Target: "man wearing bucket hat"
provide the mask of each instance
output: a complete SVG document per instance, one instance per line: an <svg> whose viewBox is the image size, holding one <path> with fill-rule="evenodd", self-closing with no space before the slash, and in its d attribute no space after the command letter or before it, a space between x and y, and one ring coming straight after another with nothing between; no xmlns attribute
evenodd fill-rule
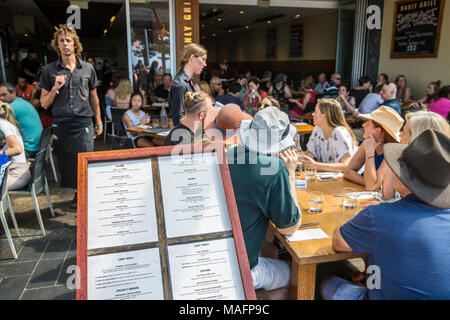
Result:
<svg viewBox="0 0 450 320"><path fill-rule="evenodd" d="M359 115L360 118L367 120L363 125L364 131L364 141L359 148L350 161L347 167L344 171L345 178L366 187L366 189L371 191L378 190L382 184L383 178L387 168L387 164L384 160L383 147L385 143L400 142L399 138L400 130L405 120L395 111L391 107L381 106L370 114L364 115ZM364 172L362 175L358 173L361 169L365 164Z"/></svg>
<svg viewBox="0 0 450 320"><path fill-rule="evenodd" d="M327 278L322 282L321 291L325 299L448 299L450 295L450 278L448 274L450 267L450 246L448 246L450 225L450 138L439 131L428 129L408 145L388 143L384 146L385 158L394 175L394 187L403 199L393 203L387 203L368 207L334 232L333 245L336 251L341 252L353 251L359 254L368 253L370 263L375 271L367 280L367 287L359 286L336 277ZM423 164L434 164L429 166Z"/></svg>
<svg viewBox="0 0 450 320"><path fill-rule="evenodd" d="M289 119L287 115L275 107L268 107L256 113L254 120L241 120L239 134L241 144L227 151L227 159L239 214L255 289L266 289L273 300L287 298L287 291L286 286L289 282L290 276L290 269L286 262L259 256L263 246L269 223L273 223L281 234L287 235L294 234L301 222L301 213L296 194L295 181L295 171L297 160L296 152L290 149L295 147L294 138L296 134L296 128L289 124Z"/></svg>

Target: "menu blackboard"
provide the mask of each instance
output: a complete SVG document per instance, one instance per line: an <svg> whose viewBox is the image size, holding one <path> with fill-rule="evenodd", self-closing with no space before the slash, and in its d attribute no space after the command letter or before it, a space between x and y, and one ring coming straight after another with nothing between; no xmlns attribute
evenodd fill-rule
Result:
<svg viewBox="0 0 450 320"><path fill-rule="evenodd" d="M302 57L303 53L303 24L299 23L301 24L297 24L291 25L290 30L290 38L289 53L290 57Z"/></svg>
<svg viewBox="0 0 450 320"><path fill-rule="evenodd" d="M391 58L422 58L437 57L438 51L441 24L443 14L444 0L409 0L396 2L395 7L394 23L392 41Z"/></svg>
<svg viewBox="0 0 450 320"><path fill-rule="evenodd" d="M268 29L266 32L266 58L276 58L276 54L277 44L276 45L277 39L277 32L276 28L272 28L274 29Z"/></svg>

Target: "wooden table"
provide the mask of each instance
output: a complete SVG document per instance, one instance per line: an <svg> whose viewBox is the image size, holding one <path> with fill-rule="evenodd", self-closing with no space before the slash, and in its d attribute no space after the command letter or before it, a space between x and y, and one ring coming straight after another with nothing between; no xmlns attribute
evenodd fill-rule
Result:
<svg viewBox="0 0 450 320"><path fill-rule="evenodd" d="M300 135L311 134L314 129L314 126L309 124L301 124L297 122L291 122L292 125L296 127L298 132Z"/></svg>
<svg viewBox="0 0 450 320"><path fill-rule="evenodd" d="M297 188L297 194L302 213L302 224L320 222L318 226L307 227L302 229L321 228L330 238L295 242L290 242L283 236L276 231L275 227L271 223L271 227L275 235L284 245L289 253L292 257L291 274L291 294L293 299L300 300L314 300L316 273L316 265L320 263L344 260L361 256L351 252L338 253L333 249L332 242L332 236L335 229L352 218L352 215L344 214L343 210L341 206L342 201L342 197L334 197L335 194L342 194L343 188L348 187L354 188L358 191L365 191L363 187L341 178L337 180L319 182L321 181L308 182L307 189ZM324 209L322 213L314 214L308 212L308 193L312 191L321 191L324 195ZM359 202L356 212L362 210Z"/></svg>
<svg viewBox="0 0 450 320"><path fill-rule="evenodd" d="M138 127L133 127L129 128L124 129L128 132L133 133L131 134L142 135L147 136L153 138L153 143L156 145L164 145L165 140L167 136L168 135L159 135L157 134L144 132L146 129ZM168 128L167 128L168 131L172 129Z"/></svg>

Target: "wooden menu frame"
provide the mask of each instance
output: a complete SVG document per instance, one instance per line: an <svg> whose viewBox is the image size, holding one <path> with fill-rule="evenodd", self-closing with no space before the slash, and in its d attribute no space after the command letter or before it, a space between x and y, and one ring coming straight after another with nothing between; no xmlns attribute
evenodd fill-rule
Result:
<svg viewBox="0 0 450 320"><path fill-rule="evenodd" d="M437 28L436 29L436 39L434 45L433 52L425 54L397 54L394 52L396 36L397 36L396 27L397 24L398 10L401 5L410 4L410 3L419 2L418 0L404 0L402 1L396 1L394 5L395 6L394 13L393 25L391 43L391 53L390 55L391 59L414 58L434 58L438 56L438 52L440 40L441 27L442 23L445 3L445 0L435 0L439 2L439 8L440 8Z"/></svg>
<svg viewBox="0 0 450 320"><path fill-rule="evenodd" d="M87 259L91 254L98 255L100 251L104 254L159 247L160 251L162 279L163 279L164 299L171 300L173 295L169 270L168 245L197 242L201 241L233 238L237 257L244 295L247 300L256 300L255 292L250 271L249 263L240 222L229 170L226 160L225 152L222 144L206 143L202 145L191 145L162 147L83 153L79 154L78 161L78 201L77 232L77 265L79 269L79 277L77 289L77 300L86 300L88 296L87 269L88 265ZM155 205L158 229L158 245L137 244L133 245L90 250L95 252L88 252L87 213L88 207L87 202L88 164L93 163L126 160L145 159L151 158L152 165ZM232 230L228 232L220 232L175 238L168 239L166 235L164 211L162 198L158 157L163 156L170 156L174 147L178 148L177 155L192 154L198 153L215 152L220 161L219 166Z"/></svg>

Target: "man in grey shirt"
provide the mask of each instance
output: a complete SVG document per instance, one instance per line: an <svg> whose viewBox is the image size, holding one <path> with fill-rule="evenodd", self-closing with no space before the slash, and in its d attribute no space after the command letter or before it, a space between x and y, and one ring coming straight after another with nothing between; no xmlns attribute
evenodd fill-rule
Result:
<svg viewBox="0 0 450 320"><path fill-rule="evenodd" d="M52 45L59 55L59 59L46 67L42 73L40 83L42 90L40 102L44 109L52 108L52 115L54 119L53 132L57 137L54 148L57 157L61 175L61 186L70 188L77 189L77 164L79 152L92 152L94 147L94 138L102 134L103 129L97 93L97 80L96 73L92 65L77 58L82 53L82 47L75 30L61 24L59 29L54 35ZM71 207L76 209L76 193ZM95 129L92 122L92 117L95 117Z"/></svg>

